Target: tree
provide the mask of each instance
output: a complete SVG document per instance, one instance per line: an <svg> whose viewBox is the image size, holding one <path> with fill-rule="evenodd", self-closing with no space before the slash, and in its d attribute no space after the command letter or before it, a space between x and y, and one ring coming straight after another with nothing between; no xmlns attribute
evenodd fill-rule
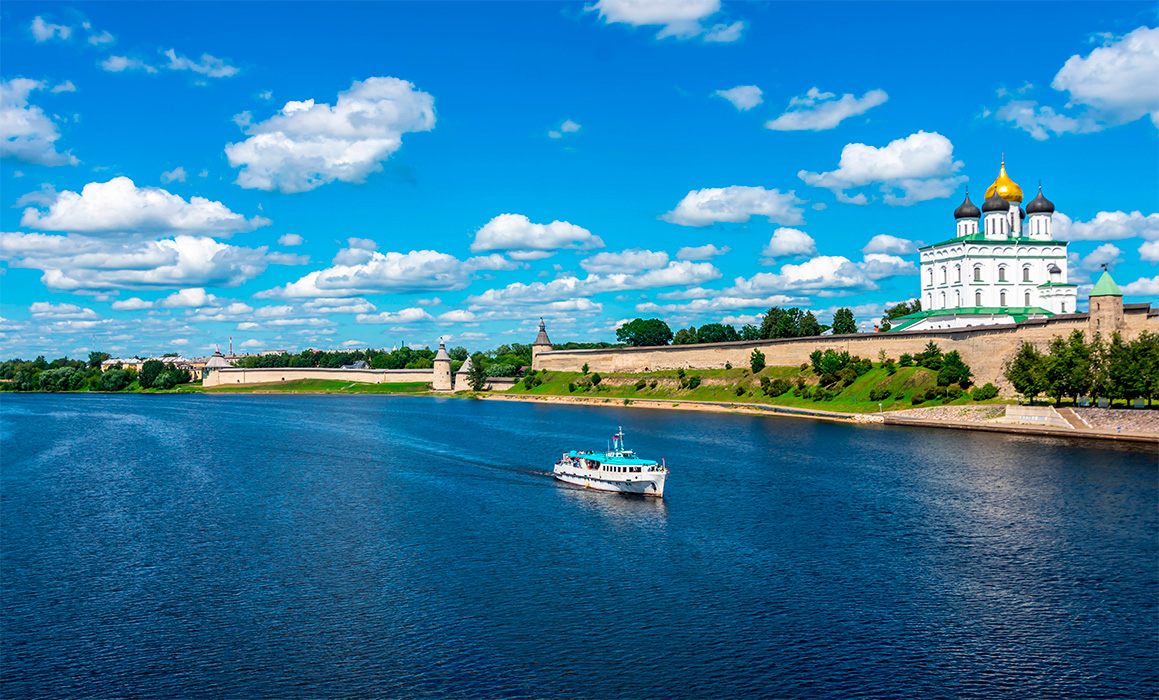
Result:
<svg viewBox="0 0 1159 700"><path fill-rule="evenodd" d="M765 355L757 349L754 349L751 354L750 361L751 368L754 374L758 373L765 368Z"/></svg>
<svg viewBox="0 0 1159 700"><path fill-rule="evenodd" d="M158 360L149 360L142 364L138 379L139 383L142 389L150 389L157 378L165 369L164 364Z"/></svg>
<svg viewBox="0 0 1159 700"><path fill-rule="evenodd" d="M470 357L470 361L471 365L467 374L467 381L473 391L482 391L486 386L487 375L484 365L485 359L483 354L478 352Z"/></svg>
<svg viewBox="0 0 1159 700"><path fill-rule="evenodd" d="M458 346L451 348L448 352L448 354L453 361L464 362L468 359L469 354L467 349L465 347Z"/></svg>
<svg viewBox="0 0 1159 700"><path fill-rule="evenodd" d="M811 312L804 312L798 308L783 309L779 307L771 307L764 316L760 329L760 338L767 339L802 337L819 335L828 328L820 324Z"/></svg>
<svg viewBox="0 0 1159 700"><path fill-rule="evenodd" d="M100 391L109 392L123 391L131 382L131 376L126 370L116 369L112 369L103 373L98 386Z"/></svg>
<svg viewBox="0 0 1159 700"><path fill-rule="evenodd" d="M1045 385L1042 373L1043 355L1033 344L1023 341L1013 357L1005 365L1004 376L1018 392L1024 396L1033 404L1034 397L1044 391Z"/></svg>
<svg viewBox="0 0 1159 700"><path fill-rule="evenodd" d="M828 330L828 326L820 324L812 312L804 312L801 316L798 325L798 337L820 336L825 330Z"/></svg>
<svg viewBox="0 0 1159 700"><path fill-rule="evenodd" d="M1140 394L1148 400L1148 406L1159 392L1159 334L1149 331L1143 331L1131 344L1132 354L1137 370Z"/></svg>
<svg viewBox="0 0 1159 700"><path fill-rule="evenodd" d="M107 353L98 351L92 351L89 355L88 364L90 368L99 368L105 360L110 359L111 355Z"/></svg>
<svg viewBox="0 0 1159 700"><path fill-rule="evenodd" d="M745 341L761 339L760 330L757 326L750 324L745 324L739 332L740 339Z"/></svg>
<svg viewBox="0 0 1159 700"><path fill-rule="evenodd" d="M698 343L712 343L736 341L739 337L734 327L717 323L704 324L696 333Z"/></svg>
<svg viewBox="0 0 1159 700"><path fill-rule="evenodd" d="M591 379L591 384L596 385L601 384L602 378L598 372L592 374Z"/></svg>
<svg viewBox="0 0 1159 700"><path fill-rule="evenodd" d="M890 330L892 326L891 321L904 316L921 311L921 306L920 299L914 299L908 302L902 302L886 310L882 318L879 330L886 331Z"/></svg>
<svg viewBox="0 0 1159 700"><path fill-rule="evenodd" d="M840 308L834 314L832 332L835 335L857 333L857 325L852 310L848 308Z"/></svg>
<svg viewBox="0 0 1159 700"><path fill-rule="evenodd" d="M697 343L697 329L691 326L686 329L682 328L677 330L672 341L674 345L678 345L693 344Z"/></svg>
<svg viewBox="0 0 1159 700"><path fill-rule="evenodd" d="M1079 396L1089 395L1095 380L1096 369L1094 365L1095 358L1092 354L1093 348L1085 343L1084 333L1077 329L1072 332L1067 341L1069 356L1069 371L1068 394L1076 405Z"/></svg>
<svg viewBox="0 0 1159 700"><path fill-rule="evenodd" d="M957 350L944 354L942 366L937 375L937 385L942 386L947 386L951 384L958 384L964 388L969 387L972 376L972 372L961 358Z"/></svg>
<svg viewBox="0 0 1159 700"><path fill-rule="evenodd" d="M668 345L673 338L673 333L667 324L659 319L644 319L638 318L621 326L616 332L617 340L634 347L649 346L661 346Z"/></svg>
<svg viewBox="0 0 1159 700"><path fill-rule="evenodd" d="M1063 396L1070 395L1072 374L1070 347L1066 339L1059 336L1054 336L1048 346L1048 351L1043 359L1042 374L1044 385L1043 392L1054 400L1056 404L1060 403Z"/></svg>

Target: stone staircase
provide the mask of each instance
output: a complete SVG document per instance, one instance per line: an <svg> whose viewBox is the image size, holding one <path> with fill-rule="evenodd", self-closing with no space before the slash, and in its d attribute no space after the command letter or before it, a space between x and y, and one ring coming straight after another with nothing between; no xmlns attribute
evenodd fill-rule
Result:
<svg viewBox="0 0 1159 700"><path fill-rule="evenodd" d="M1069 407L1060 407L1055 409L1060 417L1068 423L1073 429L1084 430L1091 429L1091 426Z"/></svg>

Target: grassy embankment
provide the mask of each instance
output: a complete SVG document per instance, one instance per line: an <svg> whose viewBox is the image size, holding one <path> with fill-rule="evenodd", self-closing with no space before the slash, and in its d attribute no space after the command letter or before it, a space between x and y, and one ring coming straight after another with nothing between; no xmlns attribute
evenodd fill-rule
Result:
<svg viewBox="0 0 1159 700"><path fill-rule="evenodd" d="M429 391L429 385L423 382L384 384L361 383L344 380L314 379L303 379L281 382L204 388L199 384L184 385L186 392L221 393L316 393L361 394L423 393Z"/></svg>
<svg viewBox="0 0 1159 700"><path fill-rule="evenodd" d="M999 398L976 403L967 394L948 402L941 398L916 404L911 401L913 396L936 388L936 373L920 367L900 367L891 375L883 368L875 367L844 387L840 381L828 388L835 394L830 400L817 400L795 396L792 390L779 396L765 396L761 389L761 378L788 380L795 388L800 378L810 390L817 389L818 379L811 369L802 370L796 367L767 367L755 376L749 369L686 370L683 381L676 370L635 374L619 373L601 374L601 382L593 387L591 374L549 371L538 375L544 383L529 389L522 380L507 394L575 396L600 399L643 400L688 400L748 403L848 412L875 412L881 407L886 410L943 405L1008 404ZM869 395L873 389L890 391L890 398L870 401ZM688 381L695 376L701 380L699 386L688 388ZM636 388L641 379L645 381L643 388Z"/></svg>

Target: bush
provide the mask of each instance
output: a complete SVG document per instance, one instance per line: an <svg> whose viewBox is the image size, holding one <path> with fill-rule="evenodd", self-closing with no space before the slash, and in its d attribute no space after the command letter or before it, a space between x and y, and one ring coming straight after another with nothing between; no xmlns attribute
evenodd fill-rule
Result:
<svg viewBox="0 0 1159 700"><path fill-rule="evenodd" d="M111 392L121 391L127 387L131 382L130 374L124 370L108 370L102 374L99 384L100 391Z"/></svg>
<svg viewBox="0 0 1159 700"><path fill-rule="evenodd" d="M809 368L809 364L807 363L802 363L799 367L800 372L801 371L805 371Z"/></svg>
<svg viewBox="0 0 1159 700"><path fill-rule="evenodd" d="M812 401L827 401L831 400L835 397L835 393L824 389L818 388L812 394Z"/></svg>
<svg viewBox="0 0 1159 700"><path fill-rule="evenodd" d="M913 362L913 358L911 354L905 353L900 356L898 364L902 367L907 367L912 366Z"/></svg>
<svg viewBox="0 0 1159 700"><path fill-rule="evenodd" d="M889 389L872 389L869 394L869 399L872 401L883 401L891 397L892 393Z"/></svg>
<svg viewBox="0 0 1159 700"><path fill-rule="evenodd" d="M681 379L684 379L686 374L684 368L678 368L677 372L677 376Z"/></svg>
<svg viewBox="0 0 1159 700"><path fill-rule="evenodd" d="M854 382L859 375L853 367L848 367L842 370L838 375L844 386L848 386Z"/></svg>
<svg viewBox="0 0 1159 700"><path fill-rule="evenodd" d="M911 402L914 406L922 403L926 400L924 393L916 393L911 397Z"/></svg>
<svg viewBox="0 0 1159 700"><path fill-rule="evenodd" d="M650 388L655 389L658 385L658 381L654 379L650 382L649 386Z"/></svg>
<svg viewBox="0 0 1159 700"><path fill-rule="evenodd" d="M839 378L834 374L825 374L820 377L819 383L823 386L829 386L837 382Z"/></svg>
<svg viewBox="0 0 1159 700"><path fill-rule="evenodd" d="M581 369L583 374L586 375L589 373L589 365L585 362Z"/></svg>
<svg viewBox="0 0 1159 700"><path fill-rule="evenodd" d="M971 394L971 398L975 401L983 401L995 398L998 394L998 389L993 383L987 383L980 387L976 387Z"/></svg>
<svg viewBox="0 0 1159 700"><path fill-rule="evenodd" d="M792 387L789 381L783 378L778 378L769 383L769 389L765 392L772 396L779 396L788 392Z"/></svg>
<svg viewBox="0 0 1159 700"><path fill-rule="evenodd" d="M905 396L903 391L899 390L898 391L894 393L894 399L899 401L904 400Z"/></svg>
<svg viewBox="0 0 1159 700"><path fill-rule="evenodd" d="M892 376L896 371L896 366L893 360L888 360L883 364L883 368L887 371L887 375Z"/></svg>
<svg viewBox="0 0 1159 700"><path fill-rule="evenodd" d="M592 384L597 386L602 382L602 378L598 372L591 375L591 380Z"/></svg>
<svg viewBox="0 0 1159 700"><path fill-rule="evenodd" d="M644 389L647 385L647 381L645 379L641 379L636 382L635 386L636 390L640 390Z"/></svg>
<svg viewBox="0 0 1159 700"><path fill-rule="evenodd" d="M726 362L725 369L727 370L731 370L733 367L731 363L732 362Z"/></svg>
<svg viewBox="0 0 1159 700"><path fill-rule="evenodd" d="M738 385L735 389L735 395L740 396L744 394L746 390L744 386L742 386Z"/></svg>
<svg viewBox="0 0 1159 700"><path fill-rule="evenodd" d="M569 383L568 386L568 391L573 393L576 389L576 385L573 383Z"/></svg>
<svg viewBox="0 0 1159 700"><path fill-rule="evenodd" d="M966 392L958 385L950 385L948 389L948 396L949 400L955 400L962 397Z"/></svg>
<svg viewBox="0 0 1159 700"><path fill-rule="evenodd" d="M688 379L687 385L689 389L696 389L701 383L701 378L698 376L693 376Z"/></svg>
<svg viewBox="0 0 1159 700"><path fill-rule="evenodd" d="M750 357L750 363L753 373L758 373L765 368L765 355L755 348Z"/></svg>

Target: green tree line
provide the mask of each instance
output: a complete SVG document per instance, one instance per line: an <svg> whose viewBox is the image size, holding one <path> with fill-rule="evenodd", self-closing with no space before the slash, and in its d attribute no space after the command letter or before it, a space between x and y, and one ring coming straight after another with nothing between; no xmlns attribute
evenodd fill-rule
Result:
<svg viewBox="0 0 1159 700"><path fill-rule="evenodd" d="M1054 336L1044 352L1025 340L1005 366L1005 376L1014 388L1031 402L1039 395L1048 396L1058 405L1066 397L1076 403L1081 396L1129 400L1145 397L1149 406L1159 391L1159 334L1144 331L1134 341L1126 342L1117 331L1106 341L1097 332L1089 342L1082 331L1076 329L1068 337Z"/></svg>
<svg viewBox="0 0 1159 700"><path fill-rule="evenodd" d="M674 333L664 320L638 318L623 324L616 332L619 343L634 347L695 344L818 336L831 329L834 334L857 333L857 322L851 309L841 308L835 312L832 326L821 324L812 312L795 307L785 308L773 306L765 313L759 325L747 324L738 329L730 324L710 323L697 327L679 328Z"/></svg>

